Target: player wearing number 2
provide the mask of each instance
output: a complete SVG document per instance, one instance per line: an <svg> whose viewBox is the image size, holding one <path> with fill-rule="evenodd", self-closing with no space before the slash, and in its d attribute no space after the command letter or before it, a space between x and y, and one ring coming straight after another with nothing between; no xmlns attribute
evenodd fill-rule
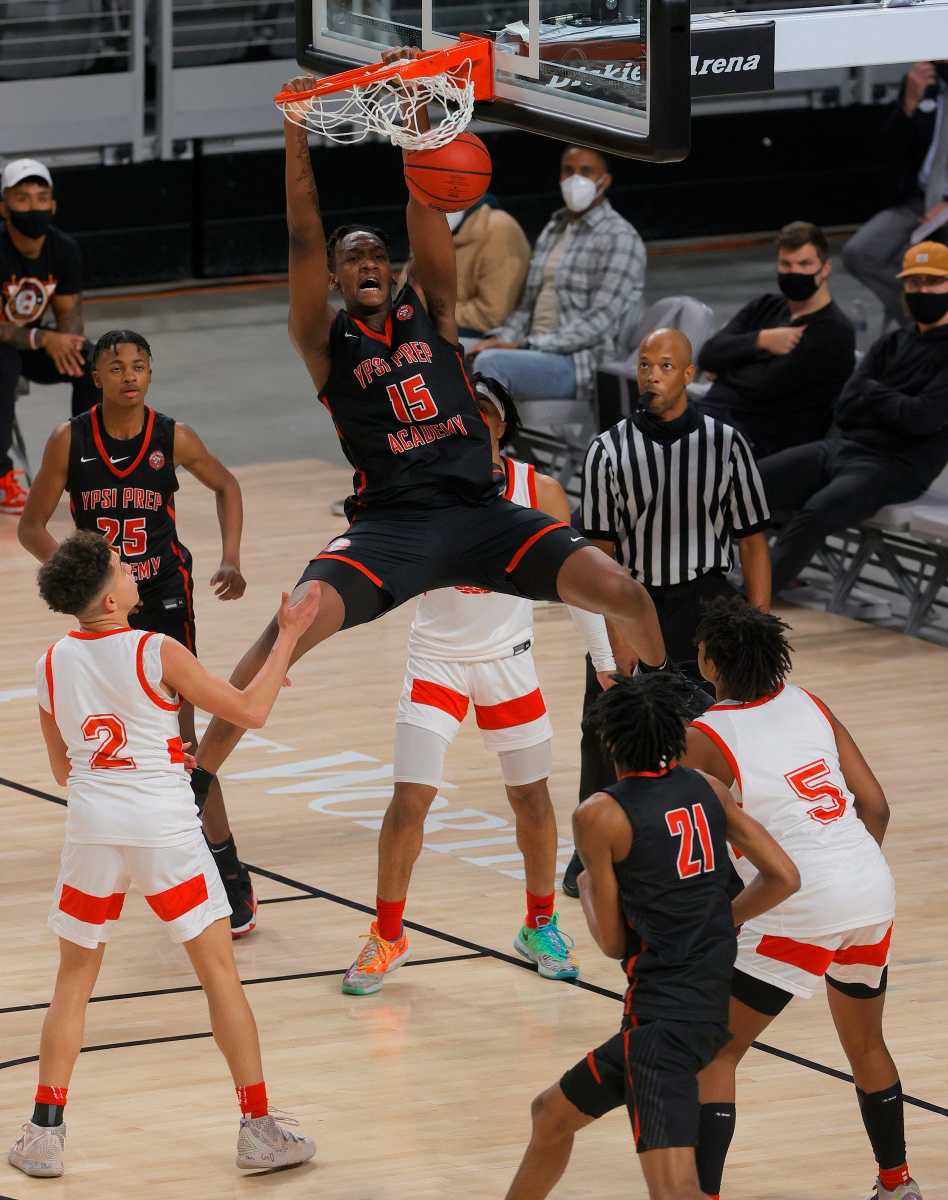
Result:
<svg viewBox="0 0 948 1200"><path fill-rule="evenodd" d="M196 653L191 554L177 537L174 497L178 487L175 468L182 465L215 494L221 530L222 560L210 582L220 600L240 599L246 586L239 569L243 503L238 482L190 428L145 405L152 377L152 354L146 339L132 330L113 330L101 336L94 350L94 379L102 391L102 403L56 429L48 441L41 466L19 524L19 541L42 562L48 561L58 544L46 527L66 490L76 528L103 534L129 566L140 590L141 606L129 617L131 627L168 635ZM255 903L248 873L241 866L227 828L219 837L210 825L206 831L232 905L232 930L236 936L253 928ZM185 700L178 715L183 741L195 744L194 707Z"/></svg>
<svg viewBox="0 0 948 1200"><path fill-rule="evenodd" d="M823 977L832 1017L853 1072L860 1110L878 1165L876 1200L921 1200L907 1167L901 1084L881 1030L895 898L894 882L880 847L889 817L885 795L849 733L817 697L785 681L792 664L783 622L737 599L718 599L709 605L696 633L701 673L714 686L718 701L690 727L686 762L731 787L737 801L775 837L800 870L801 890L777 907L745 923L740 931L728 1021L733 1037L700 1078L701 1128L697 1159L703 1192L714 1197L719 1193L725 1158L735 1124L735 1072L746 1051L794 996L810 998ZM755 879L754 866L738 856L734 864L745 883Z"/></svg>

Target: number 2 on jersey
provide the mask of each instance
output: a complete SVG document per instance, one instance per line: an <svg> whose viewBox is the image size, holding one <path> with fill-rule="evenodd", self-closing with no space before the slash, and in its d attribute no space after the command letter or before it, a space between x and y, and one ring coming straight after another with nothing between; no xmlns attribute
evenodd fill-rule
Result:
<svg viewBox="0 0 948 1200"><path fill-rule="evenodd" d="M712 873L715 869L715 855L708 822L703 806L699 803L692 806L690 811L684 807L669 811L666 815L666 824L670 834L681 838L677 861L678 876L682 879L689 878L701 873ZM701 861L692 858L696 830L701 849Z"/></svg>
<svg viewBox="0 0 948 1200"><path fill-rule="evenodd" d="M95 714L86 718L82 726L83 737L88 741L99 741L99 745L90 758L90 767L97 770L105 770L116 769L129 770L137 768L134 759L129 756L121 756L119 752L127 746L127 735L125 726L121 719L114 714Z"/></svg>
<svg viewBox="0 0 948 1200"><path fill-rule="evenodd" d="M127 518L122 522L115 518L99 517L97 521L98 528L113 546L117 545L121 534L120 552L125 557L136 557L145 554L147 547L146 517Z"/></svg>
<svg viewBox="0 0 948 1200"><path fill-rule="evenodd" d="M822 824L827 824L841 818L844 814L846 806L846 797L834 783L826 781L831 769L824 759L819 759L785 775L786 780L796 795L804 801L831 800L831 804L818 804L807 810L810 818Z"/></svg>
<svg viewBox="0 0 948 1200"><path fill-rule="evenodd" d="M412 421L427 420L438 415L438 408L420 373L416 374L400 384L394 383L387 386L386 391L397 419L406 424Z"/></svg>

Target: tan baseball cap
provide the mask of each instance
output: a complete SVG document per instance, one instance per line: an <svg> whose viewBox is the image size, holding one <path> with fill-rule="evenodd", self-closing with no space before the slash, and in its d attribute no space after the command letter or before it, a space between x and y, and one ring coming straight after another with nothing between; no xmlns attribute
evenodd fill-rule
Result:
<svg viewBox="0 0 948 1200"><path fill-rule="evenodd" d="M948 276L948 246L937 242L926 241L910 247L906 252L903 261L903 270L899 273L898 278L920 275L929 276Z"/></svg>

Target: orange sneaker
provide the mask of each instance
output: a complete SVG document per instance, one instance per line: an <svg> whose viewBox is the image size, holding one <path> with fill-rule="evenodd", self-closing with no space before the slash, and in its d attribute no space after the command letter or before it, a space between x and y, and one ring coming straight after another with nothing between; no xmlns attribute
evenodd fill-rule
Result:
<svg viewBox="0 0 948 1200"><path fill-rule="evenodd" d="M18 516L23 512L28 491L21 484L17 476L23 476L24 472L18 470L10 469L6 474L0 477L0 513Z"/></svg>
<svg viewBox="0 0 948 1200"><path fill-rule="evenodd" d="M387 941L379 935L377 921L373 921L360 954L344 976L341 987L343 993L354 995L369 995L381 990L385 977L408 959L410 955L410 949L405 931L396 941Z"/></svg>

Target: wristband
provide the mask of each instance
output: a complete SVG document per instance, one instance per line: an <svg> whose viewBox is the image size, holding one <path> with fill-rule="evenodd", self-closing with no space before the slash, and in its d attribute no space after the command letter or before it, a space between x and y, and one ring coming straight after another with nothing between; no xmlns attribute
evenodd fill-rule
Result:
<svg viewBox="0 0 948 1200"><path fill-rule="evenodd" d="M28 334L29 348L35 351L38 347L38 339L37 341L39 330L35 327L30 327Z"/></svg>
<svg viewBox="0 0 948 1200"><path fill-rule="evenodd" d="M669 665L667 657L660 665L650 665L641 660L637 663L635 674L645 675L647 674L663 672Z"/></svg>

